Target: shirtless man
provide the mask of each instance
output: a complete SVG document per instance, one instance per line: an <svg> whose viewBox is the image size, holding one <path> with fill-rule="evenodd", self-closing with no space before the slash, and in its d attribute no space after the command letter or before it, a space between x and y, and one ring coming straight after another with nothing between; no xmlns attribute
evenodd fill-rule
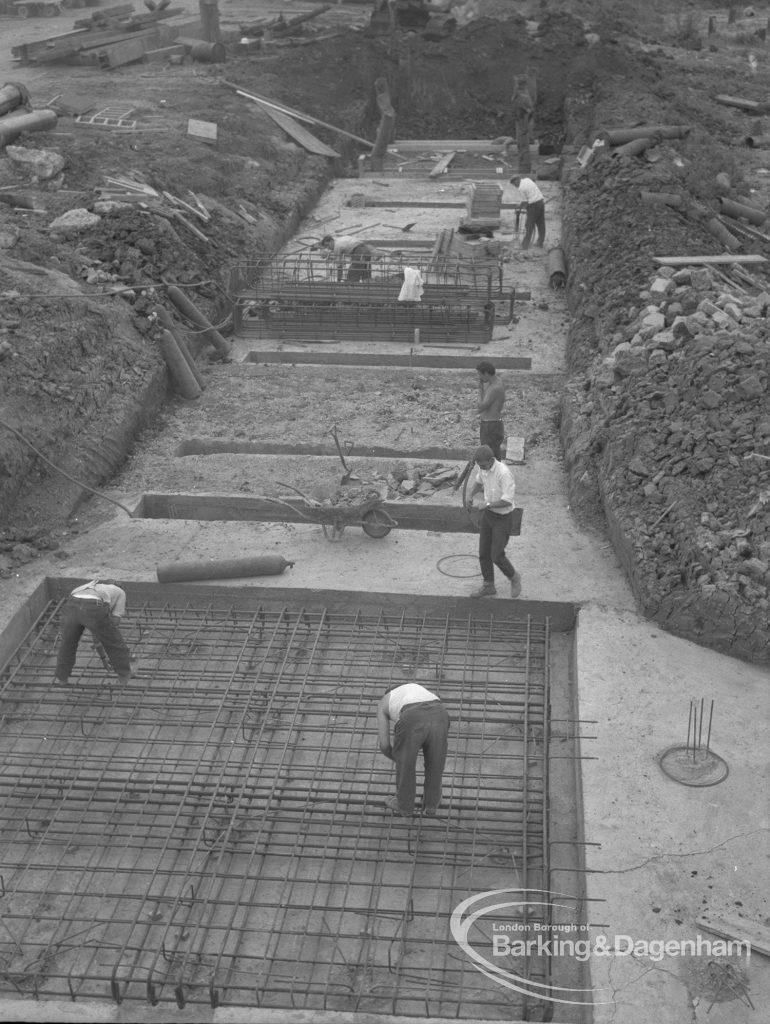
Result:
<svg viewBox="0 0 770 1024"><path fill-rule="evenodd" d="M497 379L494 364L483 360L476 367L479 379L479 392L477 408L480 418L480 444L487 445L491 448L496 460L502 461L502 452L501 447L505 437L502 415L502 411L505 400L505 386Z"/></svg>
<svg viewBox="0 0 770 1024"><path fill-rule="evenodd" d="M317 246L326 253L328 257L335 261L337 272L337 280L342 281L345 276L345 263L348 262L347 281L356 282L370 280L372 275L371 269L372 259L379 255L379 251L369 244L354 236L347 235L339 236L325 235Z"/></svg>

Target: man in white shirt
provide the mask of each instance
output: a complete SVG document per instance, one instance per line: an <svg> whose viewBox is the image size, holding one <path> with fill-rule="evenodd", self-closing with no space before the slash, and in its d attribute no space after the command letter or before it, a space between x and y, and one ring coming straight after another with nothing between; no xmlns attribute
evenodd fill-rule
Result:
<svg viewBox="0 0 770 1024"><path fill-rule="evenodd" d="M517 598L521 592L521 577L504 553L513 525L513 511L515 507L515 484L512 472L507 466L496 460L490 446L482 445L475 451L474 458L476 468L467 497L468 509L474 508L473 496L483 491L484 507L480 526L479 549L479 559L483 581L482 587L472 593L472 597L490 597L495 595L494 569L495 564L509 581L511 598Z"/></svg>
<svg viewBox="0 0 770 1024"><path fill-rule="evenodd" d="M408 817L414 814L416 790L416 763L419 752L423 752L425 774L421 812L429 817L435 815L441 801L443 772L446 760L449 716L438 697L420 684L412 682L390 689L380 700L377 707L378 741L381 753L396 763L396 796L387 798L385 804L392 812ZM390 723L394 723L392 745L390 738Z"/></svg>
<svg viewBox="0 0 770 1024"><path fill-rule="evenodd" d="M509 180L518 190L523 199L519 209L526 210L525 232L521 247L523 251L528 249L536 227L538 232L537 247L542 248L544 244L545 234L544 196L532 179L516 175Z"/></svg>
<svg viewBox="0 0 770 1024"><path fill-rule="evenodd" d="M61 640L57 656L56 683L66 685L75 663L79 642L85 629L89 630L97 643L101 645L110 664L122 684L126 684L131 676L130 653L117 624L126 611L126 594L119 586L94 579L88 583L74 589L65 603L60 624Z"/></svg>

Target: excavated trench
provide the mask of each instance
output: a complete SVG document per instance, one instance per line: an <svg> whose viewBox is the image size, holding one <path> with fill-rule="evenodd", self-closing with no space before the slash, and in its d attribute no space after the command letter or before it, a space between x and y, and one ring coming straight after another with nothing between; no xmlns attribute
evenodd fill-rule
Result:
<svg viewBox="0 0 770 1024"><path fill-rule="evenodd" d="M118 1004L326 1010L455 1019L550 1019L550 994L589 988L582 967L575 959L525 955L507 962L514 985L485 987L447 924L461 899L502 889L569 893L559 902L493 909L498 927L530 937L585 928L574 667L575 607L551 602L524 602L513 618L507 603L482 608L470 601L385 594L125 583L132 611L126 640L143 653L137 676L121 693L103 685L104 669L96 653L84 653L67 700L49 684L62 602L75 580L47 579L2 636L4 738L2 743L11 871L4 888L16 941L6 996L30 993L42 1001L111 999ZM371 705L382 689L412 678L440 688L453 720L445 809L434 819L382 818L389 770L373 757L368 729ZM146 494L136 514L196 518L202 499L180 496L159 513ZM177 446L175 456L233 454L240 444L206 437ZM406 82L411 96L446 95L446 80L416 73ZM161 407L155 382L145 393L144 416ZM276 250L290 239L300 213L270 243ZM490 954L487 930L481 927L466 937ZM578 999L559 1019L579 1022L585 1011ZM203 517L230 517L233 498ZM443 446L436 457L457 457L468 448ZM404 449L383 445L372 456L404 455ZM433 457L420 447L406 454Z"/></svg>
<svg viewBox="0 0 770 1024"><path fill-rule="evenodd" d="M583 928L582 836L574 663L576 608L556 602L521 602L522 614L512 619L507 602L483 609L463 600L343 591L126 584L132 609L129 643L143 649L141 670L126 692L103 687L104 671L96 652L84 653L77 682L67 700L49 685L61 604L75 579L46 579L0 639L4 733L1 746L11 873L2 881L16 941L6 969L7 997L160 1005L344 1011L461 1019L551 1019L543 993L586 987L586 977L573 959L525 958L513 964L519 992L483 985L446 928L446 920L466 894L537 888L571 894L555 918L551 906L525 912L523 926L530 933ZM390 782L370 751L370 706L384 687L410 678L439 687L454 720L446 813L435 819L384 820L379 806ZM555 54L543 81L549 139L571 141L590 120L590 71L581 52L576 64L587 85L571 97L575 118L560 122L568 81ZM334 454L322 445L296 446L203 437L181 441L173 455ZM453 136L451 112L438 112L450 78L405 62L399 88L435 113L434 134ZM109 462L116 471L129 448L130 422L112 434ZM156 378L142 395L140 424L162 407ZM269 240L275 251L288 242L313 200ZM580 433L564 416L561 427L568 452L580 446ZM510 933L523 927L517 911L505 910L497 920ZM578 489L583 469L570 480L584 512L595 498ZM584 1020L585 1007L558 1010L564 1022ZM574 331L587 329L582 307L573 297ZM195 501L168 515L193 519ZM404 450L384 446L367 454L388 457ZM455 457L461 448L442 447L439 458Z"/></svg>

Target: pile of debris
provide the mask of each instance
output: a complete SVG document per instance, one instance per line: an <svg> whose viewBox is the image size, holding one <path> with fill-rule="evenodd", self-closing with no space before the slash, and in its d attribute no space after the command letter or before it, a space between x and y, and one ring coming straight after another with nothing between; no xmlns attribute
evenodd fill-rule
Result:
<svg viewBox="0 0 770 1024"><path fill-rule="evenodd" d="M742 293L734 285L727 289L713 268L697 265L678 268L662 265L640 296L640 307L618 343L590 378L569 387L579 415L591 424L589 446L600 459L600 483L608 523L642 609L675 631L756 661L766 658L770 645L770 516L770 414L766 397L770 380L770 355L767 344L770 292Z"/></svg>
<svg viewBox="0 0 770 1024"><path fill-rule="evenodd" d="M132 4L107 8L75 22L71 31L55 36L19 44L11 49L12 56L23 64L72 64L92 66L107 70L137 61L152 61L185 54L185 45L177 41L181 29L166 24L167 20L186 12L183 7L168 7L168 0L160 0L153 10L137 13Z"/></svg>
<svg viewBox="0 0 770 1024"><path fill-rule="evenodd" d="M436 491L453 485L460 475L460 471L455 467L448 467L439 462L426 465L409 465L402 460L394 464L387 476L387 496L390 501L405 497L424 498L429 499Z"/></svg>

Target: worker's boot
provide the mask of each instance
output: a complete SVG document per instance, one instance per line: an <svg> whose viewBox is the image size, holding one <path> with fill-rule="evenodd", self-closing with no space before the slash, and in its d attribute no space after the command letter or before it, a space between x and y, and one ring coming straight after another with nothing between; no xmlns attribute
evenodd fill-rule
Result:
<svg viewBox="0 0 770 1024"><path fill-rule="evenodd" d="M491 597L496 596L496 589L494 583L485 581L480 588L472 592L470 596L474 598Z"/></svg>
<svg viewBox="0 0 770 1024"><path fill-rule="evenodd" d="M395 814L406 817L410 817L409 812L405 812L399 805L397 797L393 796L385 799L384 804L386 808Z"/></svg>
<svg viewBox="0 0 770 1024"><path fill-rule="evenodd" d="M518 598L521 592L522 586L521 575L515 570L513 575L510 579L510 595L512 599Z"/></svg>

